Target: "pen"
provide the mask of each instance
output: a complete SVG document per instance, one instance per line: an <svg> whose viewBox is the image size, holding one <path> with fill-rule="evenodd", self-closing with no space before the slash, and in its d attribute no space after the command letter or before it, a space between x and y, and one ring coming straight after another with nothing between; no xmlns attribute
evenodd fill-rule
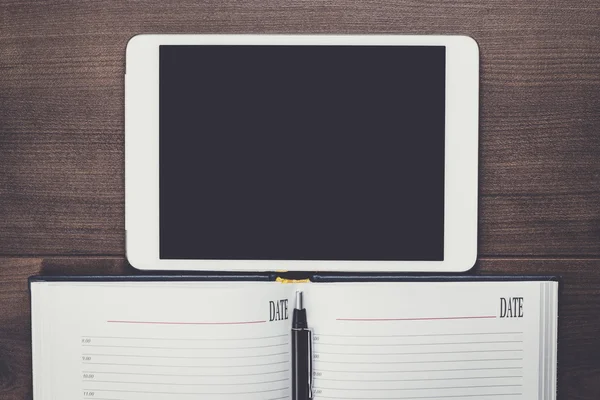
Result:
<svg viewBox="0 0 600 400"><path fill-rule="evenodd" d="M292 400L312 400L312 331L308 329L306 311L303 306L303 293L300 291L296 291L296 303L293 311L292 326Z"/></svg>

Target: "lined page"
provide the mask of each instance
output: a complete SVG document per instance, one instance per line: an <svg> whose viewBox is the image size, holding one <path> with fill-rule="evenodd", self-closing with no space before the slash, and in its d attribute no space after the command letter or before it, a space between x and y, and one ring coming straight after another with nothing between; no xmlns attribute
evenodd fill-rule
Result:
<svg viewBox="0 0 600 400"><path fill-rule="evenodd" d="M62 383L44 391L49 398L115 400L189 399L194 398L213 399L281 400L290 398L290 336L292 304L288 297L292 291L288 286L261 283L212 283L208 284L139 283L107 284L46 284L45 296L33 295L46 315L51 315L51 326L44 326L44 332L34 332L34 337L44 335L39 342L54 351L43 359L34 359L34 370L40 364L41 371L51 371L55 382Z"/></svg>
<svg viewBox="0 0 600 400"><path fill-rule="evenodd" d="M314 330L314 386L315 399L371 399L376 400L457 399L470 398L490 400L536 399L538 394L540 311L540 282L427 282L423 283L390 283L320 284L310 286L306 295L309 324Z"/></svg>

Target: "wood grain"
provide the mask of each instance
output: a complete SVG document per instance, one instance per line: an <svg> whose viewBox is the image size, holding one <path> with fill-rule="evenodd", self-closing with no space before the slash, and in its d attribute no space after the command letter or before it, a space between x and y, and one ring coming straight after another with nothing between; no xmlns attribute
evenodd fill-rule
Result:
<svg viewBox="0 0 600 400"><path fill-rule="evenodd" d="M473 272L480 274L549 274L561 276L559 310L559 399L597 400L600 396L600 335L600 260L528 260L484 259L479 261ZM29 276L42 273L47 275L72 274L94 275L99 274L125 274L136 273L122 257L101 258L68 257L64 258L0 258L0 399L11 400L31 398L31 365L29 296L27 282Z"/></svg>
<svg viewBox="0 0 600 400"><path fill-rule="evenodd" d="M559 399L599 399L600 395L600 157L600 6L597 0L523 0L395 1L307 0L191 1L163 2L156 0L99 2L56 0L45 1L7 0L0 2L0 399L31 399L31 362L29 300L26 278L34 274L112 274L135 273L124 260L123 72L126 41L136 33L204 33L467 34L478 40L481 52L479 260L473 273L559 274L565 277L561 285L559 339Z"/></svg>
<svg viewBox="0 0 600 400"><path fill-rule="evenodd" d="M138 33L447 33L472 35L481 47L480 212L480 254L484 256L517 255L600 256L600 156L600 2L580 0L567 2L545 1L400 1L392 3L380 0L365 2L341 0L284 2L246 1L184 1L174 5L156 1L120 2L57 1L33 2L12 0L1 3L2 25L0 32L0 233L0 255L124 254L123 106L124 51L128 39Z"/></svg>

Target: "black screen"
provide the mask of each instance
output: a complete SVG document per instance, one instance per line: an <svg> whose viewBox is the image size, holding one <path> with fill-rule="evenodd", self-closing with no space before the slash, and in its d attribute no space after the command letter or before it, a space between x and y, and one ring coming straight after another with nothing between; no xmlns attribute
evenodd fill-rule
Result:
<svg viewBox="0 0 600 400"><path fill-rule="evenodd" d="M176 46L162 45L160 55L160 259L403 260L444 260L445 46Z"/></svg>

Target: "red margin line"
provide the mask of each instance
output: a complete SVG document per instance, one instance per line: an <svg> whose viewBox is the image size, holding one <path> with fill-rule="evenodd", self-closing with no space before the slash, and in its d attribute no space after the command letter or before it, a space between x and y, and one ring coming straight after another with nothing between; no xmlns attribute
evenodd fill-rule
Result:
<svg viewBox="0 0 600 400"><path fill-rule="evenodd" d="M456 317L436 317L414 318L337 318L336 321L361 321L365 322L374 321L411 321L434 320L450 320L473 319L488 319L497 318L497 316L458 316Z"/></svg>
<svg viewBox="0 0 600 400"><path fill-rule="evenodd" d="M178 322L156 321L139 321L117 320L108 320L107 323L112 323L135 324L144 324L167 325L230 325L251 324L266 323L266 320L252 321L226 322Z"/></svg>

